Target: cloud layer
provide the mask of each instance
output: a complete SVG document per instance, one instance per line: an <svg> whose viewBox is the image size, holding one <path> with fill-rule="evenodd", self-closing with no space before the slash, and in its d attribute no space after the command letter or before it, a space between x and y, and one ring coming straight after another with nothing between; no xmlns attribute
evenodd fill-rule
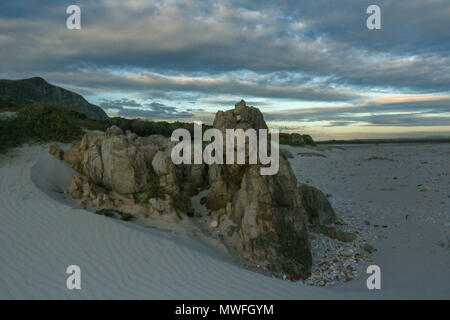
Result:
<svg viewBox="0 0 450 320"><path fill-rule="evenodd" d="M331 126L349 126L357 121L380 126L441 126L448 120L450 88L450 2L446 0L421 0L375 1L382 9L382 29L375 31L366 29L366 8L374 1L358 0L343 0L336 2L321 0L290 1L222 0L217 1L169 0L165 1L123 0L78 1L82 14L82 30L68 30L65 25L67 3L53 0L18 0L0 3L0 73L3 78L19 78L39 75L50 81L76 90L94 102L123 115L169 119L194 117L200 108L212 112L227 103L244 98L262 106L272 121L291 121L298 116L327 122ZM371 105L376 97L416 95L412 100L408 98L401 103L383 103ZM288 112L281 109L304 109Z"/></svg>

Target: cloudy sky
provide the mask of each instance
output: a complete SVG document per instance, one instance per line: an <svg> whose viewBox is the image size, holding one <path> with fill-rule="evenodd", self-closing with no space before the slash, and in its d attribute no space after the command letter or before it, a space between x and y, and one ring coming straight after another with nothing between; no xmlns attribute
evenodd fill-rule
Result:
<svg viewBox="0 0 450 320"><path fill-rule="evenodd" d="M250 0L187 1L115 0L78 1L48 0L15 0L0 2L0 78L15 79L40 76L50 82L78 92L95 104L102 106L108 114L156 119L190 121L194 119L211 121L214 111L231 108L241 98L262 110L270 126L285 130L309 133L318 140L336 138L415 137L441 135L450 136L450 0L388 0L384 1L348 0L333 1L313 0L276 1ZM71 3L81 7L81 30L69 30L66 26L66 9ZM376 3L381 9L381 30L370 30L366 27L367 7Z"/></svg>

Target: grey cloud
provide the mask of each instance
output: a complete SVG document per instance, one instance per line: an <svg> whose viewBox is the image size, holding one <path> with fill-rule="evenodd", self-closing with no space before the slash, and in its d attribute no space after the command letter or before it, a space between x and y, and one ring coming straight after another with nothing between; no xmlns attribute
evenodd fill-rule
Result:
<svg viewBox="0 0 450 320"><path fill-rule="evenodd" d="M163 119L168 120L172 119L189 118L194 116L194 114L190 112L185 111L181 111L174 107L159 103L155 102L149 103L141 103L125 98L115 100L110 100L104 99L100 106L105 109L118 109L117 115L127 117L138 117L156 119Z"/></svg>
<svg viewBox="0 0 450 320"><path fill-rule="evenodd" d="M123 94L137 99L100 100L104 108L115 109L123 116L163 119L192 118L211 119L211 115L191 105L192 100L201 105L231 106L238 100L245 98L250 105L276 110L278 102L290 101L341 102L344 106L282 112L265 112L266 120L273 121L324 121L333 126L350 126L356 122L374 126L449 126L449 100L394 103L363 103L372 93L438 93L444 96L450 92L450 2L446 0L376 0L382 11L382 30L370 31L365 27L366 9L372 0L343 0L332 2L328 0L220 0L212 2L204 0L166 1L80 0L75 2L82 7L82 30L70 31L65 28L65 3L57 0L16 0L0 2L0 74L7 79L41 76L52 82L98 100L105 94ZM147 105L138 101L163 101L169 105L154 103ZM186 103L190 105L188 109L181 108ZM257 100L272 101L264 104Z"/></svg>
<svg viewBox="0 0 450 320"><path fill-rule="evenodd" d="M346 126L357 122L359 123L363 122L373 125L396 126L450 126L450 97L437 100L425 101L416 101L396 103L384 103L370 104L353 107L346 106L323 108L311 108L300 110L288 110L281 113L277 112L263 113L267 121L303 121L307 122L316 121L326 121L330 122L330 126Z"/></svg>
<svg viewBox="0 0 450 320"><path fill-rule="evenodd" d="M142 104L135 101L136 100L131 100L126 98L122 98L122 99L115 100L101 99L100 107L104 109L121 109L125 107L140 107L144 106Z"/></svg>
<svg viewBox="0 0 450 320"><path fill-rule="evenodd" d="M372 32L365 27L366 9L370 1L344 0L334 5L325 0L303 1L219 1L214 4L208 1L188 1L175 3L106 1L79 1L83 10L83 29L78 32L70 32L64 28L61 15L65 5L54 1L31 1L28 10L22 0L16 0L13 5L5 1L0 6L3 17L0 26L3 38L1 58L9 63L0 66L0 71L11 75L29 72L50 73L56 70L74 71L86 68L106 69L111 67L145 69L166 74L184 74L202 72L207 76L242 70L250 70L261 75L276 73L282 77L284 71L302 73L304 80L327 76L329 91L335 84L353 86L357 88L389 87L427 92L448 92L450 85L450 28L440 27L448 24L450 13L448 0L423 1L419 0L377 1L382 9L383 30ZM265 90L264 97L277 98L281 95L291 99L309 99L308 94L300 95L280 93L278 88L272 92ZM266 81L278 80L267 77L255 87L269 86ZM32 19L31 11L36 11L36 19ZM256 88L251 88L254 93L260 95Z"/></svg>
<svg viewBox="0 0 450 320"><path fill-rule="evenodd" d="M237 77L225 76L218 78L209 79L185 78L181 80L176 77L168 77L148 72L145 72L135 77L108 74L100 70L92 70L88 72L83 71L79 72L66 72L64 73L56 72L48 74L49 78L58 83L70 83L74 86L87 86L93 89L97 89L105 91L128 91L141 92L144 96L148 96L148 90L165 92L165 97L170 92L188 92L209 96L222 94L236 96L236 101L244 97L254 97L286 99L292 99L316 101L348 101L360 98L358 94L349 90L333 88L318 84L313 85L307 82L296 84L287 84L284 82L279 83L274 81L270 83L262 85L251 79L244 79ZM262 75L253 74L255 78L268 77L273 77L272 74L260 76Z"/></svg>

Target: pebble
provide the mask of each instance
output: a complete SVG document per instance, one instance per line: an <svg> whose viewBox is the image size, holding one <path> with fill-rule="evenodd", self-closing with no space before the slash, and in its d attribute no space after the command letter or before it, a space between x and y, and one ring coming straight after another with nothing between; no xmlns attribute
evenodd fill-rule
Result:
<svg viewBox="0 0 450 320"><path fill-rule="evenodd" d="M213 220L210 225L210 228L217 228L218 226L218 221L217 220Z"/></svg>

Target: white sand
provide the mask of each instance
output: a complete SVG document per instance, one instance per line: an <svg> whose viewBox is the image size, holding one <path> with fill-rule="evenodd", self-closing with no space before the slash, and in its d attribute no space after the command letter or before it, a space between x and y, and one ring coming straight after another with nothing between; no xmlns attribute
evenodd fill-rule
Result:
<svg viewBox="0 0 450 320"><path fill-rule="evenodd" d="M330 199L340 215L371 222L372 243L378 250L371 259L382 269L382 290L370 292L366 287L366 274L345 284L329 287L313 287L267 277L246 270L232 262L228 257L188 236L151 229L97 215L75 207L54 190L64 189L73 172L67 165L48 155L46 146L21 147L5 157L0 156L0 299L129 299L300 299L395 298L450 298L449 211L449 145L358 146L346 147L345 151L336 149L323 151L327 158L297 156L290 161L300 181L309 183L332 195ZM73 264L81 267L81 290L69 291L66 287L66 267ZM377 160L366 161L371 156L384 156L396 161ZM295 154L305 149L287 147ZM387 228L375 228L372 224L387 225Z"/></svg>

